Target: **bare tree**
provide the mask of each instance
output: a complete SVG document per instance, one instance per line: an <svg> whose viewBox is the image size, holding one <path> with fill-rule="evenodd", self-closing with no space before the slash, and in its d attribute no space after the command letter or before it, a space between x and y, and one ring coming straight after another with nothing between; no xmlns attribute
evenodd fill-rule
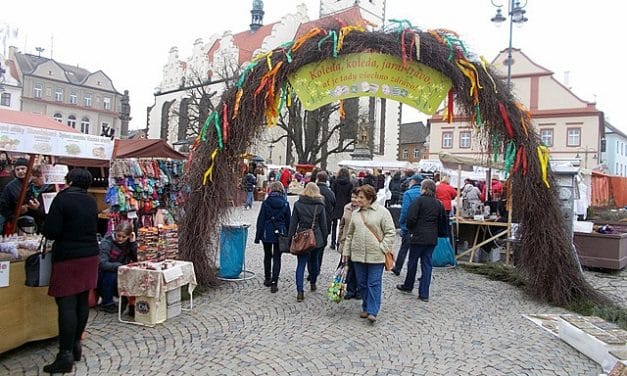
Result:
<svg viewBox="0 0 627 376"><path fill-rule="evenodd" d="M215 97L218 93L216 85L223 85L221 92L229 90L237 81L240 70L240 66L231 62L231 60L225 60L221 70L212 81L213 73L209 72L205 75L200 74L196 71L192 70L182 85L186 92L186 96L180 102L180 106L172 112L179 118L179 125L178 140L183 140L196 137L201 131L206 120L212 112L216 110L215 105Z"/></svg>
<svg viewBox="0 0 627 376"><path fill-rule="evenodd" d="M303 110L300 102L296 97L288 109L287 114L281 113L277 124L285 133L270 142L275 143L287 138L288 145L287 150L292 151L296 154L297 163L312 164L320 164L322 168L326 168L327 159L330 155L350 151L355 143L355 133L358 115L358 105L347 108L347 103L352 100L345 101L346 117L335 124L331 124L331 115L339 109L339 105L331 104L323 106L313 111Z"/></svg>

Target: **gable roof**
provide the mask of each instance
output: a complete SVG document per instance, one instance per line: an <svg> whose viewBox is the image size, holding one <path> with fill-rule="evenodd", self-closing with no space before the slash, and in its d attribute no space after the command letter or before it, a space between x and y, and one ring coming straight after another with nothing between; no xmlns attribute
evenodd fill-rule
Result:
<svg viewBox="0 0 627 376"><path fill-rule="evenodd" d="M423 122L412 122L410 123L406 123L400 124L399 133L399 144L409 144L422 143L426 142L426 139L429 134L429 130L424 124Z"/></svg>
<svg viewBox="0 0 627 376"><path fill-rule="evenodd" d="M609 129L609 132L606 129L605 133L607 134L608 133L613 133L623 137L623 138L627 139L627 135L617 128L611 125L609 122L605 121L605 127Z"/></svg>
<svg viewBox="0 0 627 376"><path fill-rule="evenodd" d="M16 52L15 55L15 59L23 74L31 74L42 64L50 62L60 67L64 72L65 76L70 83L76 85L81 85L91 76L100 72L110 80L110 79L101 69L93 73L83 68L58 62L56 60L24 53Z"/></svg>
<svg viewBox="0 0 627 376"><path fill-rule="evenodd" d="M17 111L0 109L0 122L3 123L14 124L56 131L75 133L80 133L78 130L58 122L51 118L43 115Z"/></svg>

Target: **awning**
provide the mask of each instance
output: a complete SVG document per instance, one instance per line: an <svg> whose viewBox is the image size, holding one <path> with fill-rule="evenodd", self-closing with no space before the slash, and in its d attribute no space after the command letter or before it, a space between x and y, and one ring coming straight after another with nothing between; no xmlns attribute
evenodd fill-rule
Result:
<svg viewBox="0 0 627 376"><path fill-rule="evenodd" d="M491 161L479 158L466 157L462 156L454 155L444 152L440 152L438 156L443 165L443 167L452 170L456 170L459 168L464 171L475 171L474 167L484 167L496 169L502 169L504 165L500 162L491 162Z"/></svg>
<svg viewBox="0 0 627 376"><path fill-rule="evenodd" d="M64 157L93 159L106 161L111 159L113 144L111 140L105 137L83 134L46 116L24 112L1 109L0 114L0 150L28 154L38 154Z"/></svg>
<svg viewBox="0 0 627 376"><path fill-rule="evenodd" d="M343 160L338 162L338 166L350 168L355 169L368 169L379 168L385 170L398 170L411 168L411 163L404 161L378 160Z"/></svg>

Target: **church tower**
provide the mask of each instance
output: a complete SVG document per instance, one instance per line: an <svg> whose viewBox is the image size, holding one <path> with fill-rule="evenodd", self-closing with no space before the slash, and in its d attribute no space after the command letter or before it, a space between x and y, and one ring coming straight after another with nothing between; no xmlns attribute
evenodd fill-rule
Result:
<svg viewBox="0 0 627 376"><path fill-rule="evenodd" d="M378 29L383 26L383 22L385 15L386 0L320 0L320 18L345 10L354 6L359 7L362 17L376 25Z"/></svg>
<svg viewBox="0 0 627 376"><path fill-rule="evenodd" d="M263 0L253 0L253 8L251 11L251 20L250 29L254 32L262 26L263 26L263 17L265 12L263 10Z"/></svg>

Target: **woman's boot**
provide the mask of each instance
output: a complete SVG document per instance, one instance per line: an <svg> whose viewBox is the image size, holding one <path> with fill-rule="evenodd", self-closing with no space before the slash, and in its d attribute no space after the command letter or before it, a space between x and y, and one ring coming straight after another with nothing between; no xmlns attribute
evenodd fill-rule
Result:
<svg viewBox="0 0 627 376"><path fill-rule="evenodd" d="M76 341L74 345L72 353L73 353L73 357L74 361L80 361L82 357L82 345L80 341Z"/></svg>
<svg viewBox="0 0 627 376"><path fill-rule="evenodd" d="M70 373L72 370L74 361L72 352L66 350L64 351L60 351L56 357L55 361L52 363L43 367L43 371L47 373Z"/></svg>

